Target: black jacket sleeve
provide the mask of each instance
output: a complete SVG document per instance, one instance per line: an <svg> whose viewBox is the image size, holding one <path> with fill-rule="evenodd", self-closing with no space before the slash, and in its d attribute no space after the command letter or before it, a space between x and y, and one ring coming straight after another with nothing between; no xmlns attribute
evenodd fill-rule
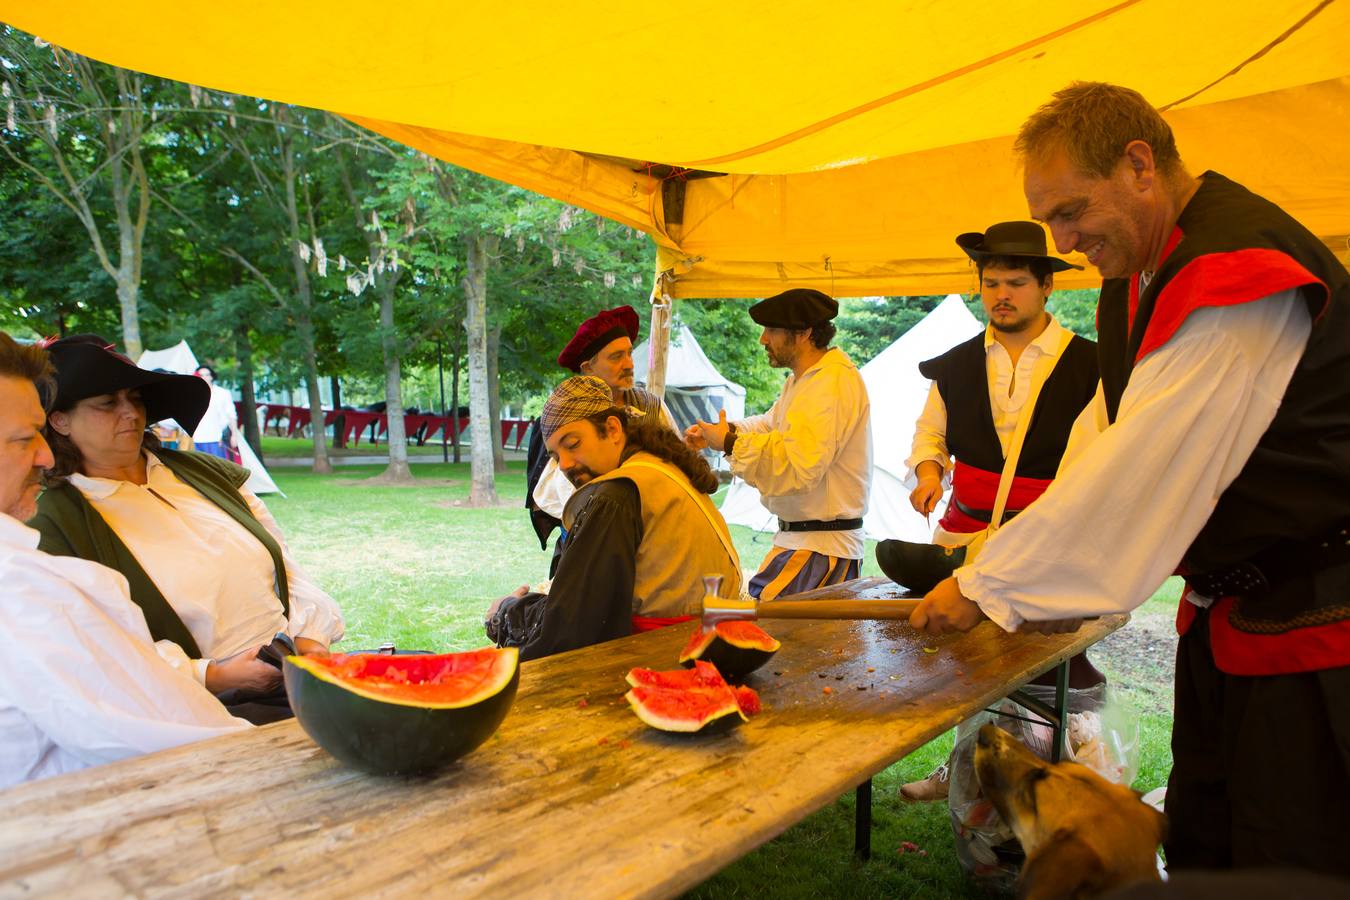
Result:
<svg viewBox="0 0 1350 900"><path fill-rule="evenodd" d="M532 526L540 542L541 549L547 549L547 540L552 531L562 525L560 521L537 507L533 500L534 491L550 458L543 441L539 420L536 418L532 424L527 449L527 488L525 498L525 506L530 514Z"/></svg>
<svg viewBox="0 0 1350 900"><path fill-rule="evenodd" d="M586 495L573 523L548 595L531 593L519 598L507 598L487 624L488 636L500 646L520 646L522 659L533 659L621 637L630 634L637 550L642 534L639 497L635 485L623 478L581 488Z"/></svg>

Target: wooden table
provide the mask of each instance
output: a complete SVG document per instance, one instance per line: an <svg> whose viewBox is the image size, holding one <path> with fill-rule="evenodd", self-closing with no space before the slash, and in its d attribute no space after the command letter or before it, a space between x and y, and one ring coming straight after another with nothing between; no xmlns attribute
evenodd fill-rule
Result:
<svg viewBox="0 0 1350 900"><path fill-rule="evenodd" d="M784 649L750 681L761 693L765 711L725 736L693 738L650 731L626 707L624 674L634 666L671 668L691 629L679 625L523 665L519 697L502 727L488 743L434 779L381 778L350 771L311 743L295 722L287 722L0 792L0 896L193 895L219 893L392 896L433 891L440 895L669 896L691 887L979 710L1124 624L1119 616L1094 621L1070 636L1007 635L988 622L967 634L928 640L900 622L764 621ZM849 584L854 596L895 596L891 583L866 578Z"/></svg>

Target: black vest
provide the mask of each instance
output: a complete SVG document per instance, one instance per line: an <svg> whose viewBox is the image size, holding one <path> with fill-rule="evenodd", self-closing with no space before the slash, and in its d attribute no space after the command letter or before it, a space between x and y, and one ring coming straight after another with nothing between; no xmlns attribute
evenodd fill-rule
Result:
<svg viewBox="0 0 1350 900"><path fill-rule="evenodd" d="M1226 296L1244 303L1296 284L1314 319L1311 335L1274 419L1240 473L1220 497L1213 513L1186 553L1184 562L1193 572L1220 569L1283 543L1297 545L1320 539L1340 523L1350 521L1350 273L1314 235L1273 204L1214 172L1205 172L1201 186L1176 222L1183 235L1139 298L1132 328L1129 322L1129 280L1104 281L1098 314L1102 384L1109 414L1113 420L1140 348L1156 346L1172 334L1195 303L1196 272L1241 266L1240 292ZM1300 592L1280 591L1244 604L1247 615L1289 621L1312 606L1327 610L1338 603L1350 617L1345 594L1320 589L1324 581L1310 576ZM1167 325L1148 334L1150 321L1156 318ZM1180 288L1167 291L1175 279Z"/></svg>
<svg viewBox="0 0 1350 900"><path fill-rule="evenodd" d="M937 357L918 364L921 374L936 382L947 412L946 444L949 452L963 464L1001 474L1005 460L994 424L986 367L985 336L983 332ZM1074 421L1094 395L1098 381L1097 352L1095 343L1076 335L1070 341L1041 390L1023 445L1016 476L1050 480L1055 476Z"/></svg>

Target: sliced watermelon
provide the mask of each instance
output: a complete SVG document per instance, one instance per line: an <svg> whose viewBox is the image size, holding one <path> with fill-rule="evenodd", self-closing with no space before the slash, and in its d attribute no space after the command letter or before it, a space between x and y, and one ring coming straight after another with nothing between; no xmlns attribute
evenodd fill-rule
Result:
<svg viewBox="0 0 1350 900"><path fill-rule="evenodd" d="M736 695L711 664L699 661L692 670L657 671L633 668L626 677L632 689L624 696L639 718L650 726L664 731L686 733L711 733L733 727L746 719Z"/></svg>
<svg viewBox="0 0 1350 900"><path fill-rule="evenodd" d="M692 665L696 659L713 663L726 679L740 680L761 666L777 652L781 644L752 621L730 620L716 623L713 628L696 628L677 661L684 665Z"/></svg>
<svg viewBox="0 0 1350 900"><path fill-rule="evenodd" d="M746 717L758 714L761 710L761 702L758 694L754 689L744 686L738 686L733 689L740 710Z"/></svg>

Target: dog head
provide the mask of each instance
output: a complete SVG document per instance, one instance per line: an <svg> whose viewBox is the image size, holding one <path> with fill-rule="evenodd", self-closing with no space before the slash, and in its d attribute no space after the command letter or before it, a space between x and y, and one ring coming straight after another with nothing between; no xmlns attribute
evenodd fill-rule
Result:
<svg viewBox="0 0 1350 900"><path fill-rule="evenodd" d="M982 788L1021 843L1027 857L1020 883L1020 897L1029 898L1093 897L1109 889L1143 879L1158 879L1154 855L1166 832L1166 818L1139 799L1139 793L1110 782L1084 766L1072 763L1048 764L1007 733L989 723L980 729L975 754L975 768Z"/></svg>

